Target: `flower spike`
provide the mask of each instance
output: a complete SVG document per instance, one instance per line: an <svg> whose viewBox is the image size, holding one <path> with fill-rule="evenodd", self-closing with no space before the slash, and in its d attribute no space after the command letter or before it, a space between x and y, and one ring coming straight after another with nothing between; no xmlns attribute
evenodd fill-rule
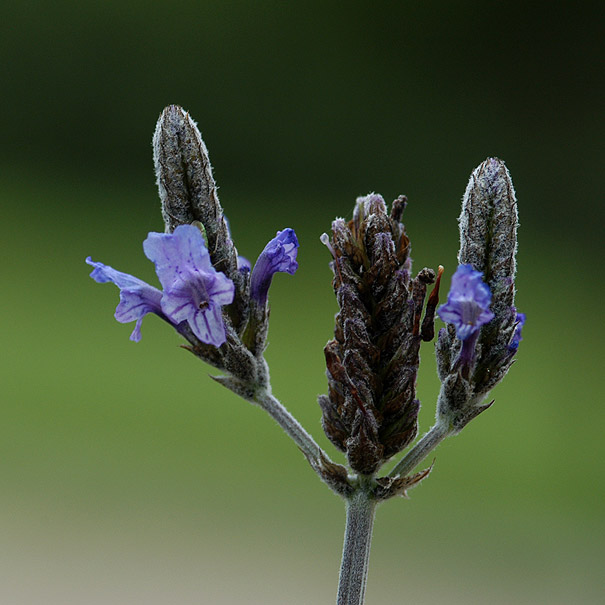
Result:
<svg viewBox="0 0 605 605"><path fill-rule="evenodd" d="M447 329L440 331L436 349L439 376L442 382L437 415L441 422L456 431L461 430L469 421L487 408L481 403L493 387L500 382L510 367L518 347L525 315L517 312L514 305L518 218L515 194L510 175L504 163L497 158L488 158L473 171L464 194L459 222L460 232L459 267L452 279L452 286L447 303L437 311L441 319L449 324Z"/></svg>
<svg viewBox="0 0 605 605"><path fill-rule="evenodd" d="M334 336L324 348L328 381L328 395L319 396L324 431L332 443L346 454L352 470L365 475L373 475L381 465L412 442L417 433L417 419L420 406L415 390L421 340L431 337L434 310L439 292L434 293L432 310L427 307L426 321L421 322L427 287L436 280L435 271L425 268L412 278L409 240L401 220L406 198L402 195L394 201L390 214L382 197L374 193L357 199L352 220L337 219L333 221L331 238L324 234L321 239L332 255L333 286L340 310L336 317Z"/></svg>

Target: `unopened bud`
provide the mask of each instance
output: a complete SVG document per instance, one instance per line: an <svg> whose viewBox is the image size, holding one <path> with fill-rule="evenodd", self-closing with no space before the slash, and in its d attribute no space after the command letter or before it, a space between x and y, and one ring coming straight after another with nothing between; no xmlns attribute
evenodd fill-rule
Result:
<svg viewBox="0 0 605 605"><path fill-rule="evenodd" d="M177 105L170 105L163 110L158 121L153 139L154 162L166 231L171 233L180 225L199 221L203 228L212 263L216 270L222 272L234 282L236 289L235 299L230 311L234 325L238 330L246 314L247 273L238 270L238 253L231 239L227 222L220 204L206 146L196 125L187 112Z"/></svg>
<svg viewBox="0 0 605 605"><path fill-rule="evenodd" d="M163 110L157 123L153 139L154 164L162 207L162 212L167 232L173 232L177 226L198 221L205 225L204 219L208 212L208 207L218 204L215 184L207 150L195 123L186 111L177 105L170 105Z"/></svg>
<svg viewBox="0 0 605 605"><path fill-rule="evenodd" d="M470 264L476 270L482 272L493 297L492 310L497 317L502 311L508 312L514 302L514 280L516 269L517 235L518 221L517 204L513 184L509 173L503 161L497 158L488 158L473 171L463 198L461 214L459 218L460 236L459 264Z"/></svg>

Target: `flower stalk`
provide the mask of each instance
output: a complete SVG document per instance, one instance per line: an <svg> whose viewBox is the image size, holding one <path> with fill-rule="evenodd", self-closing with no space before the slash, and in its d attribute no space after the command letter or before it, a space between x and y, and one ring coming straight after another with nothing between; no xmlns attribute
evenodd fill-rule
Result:
<svg viewBox="0 0 605 605"><path fill-rule="evenodd" d="M526 317L515 308L517 205L511 178L502 160L488 157L472 174L464 196L460 218L460 250L447 301L438 308L442 267L412 273L411 244L401 219L408 200L400 195L388 208L382 196L373 193L357 199L351 220L334 219L330 236L320 236L331 255L332 283L339 307L333 337L324 348L329 392L319 397L324 432L333 445L345 455L348 467L335 463L272 392L268 366L264 357L269 326L269 290L275 273L296 273L299 242L293 228L282 229L268 242L254 265L237 253L218 195L206 146L194 121L182 108L172 104L161 113L153 139L155 169L166 232L150 233L144 244L145 255L154 263L162 290L88 257L86 262L94 268L90 276L99 283L113 282L121 291L115 317L121 323L136 322L130 339L139 342L143 318L150 313L160 317L188 342L183 347L224 374L211 377L237 395L267 412L296 444L320 479L346 502L346 524L336 605L360 605L364 603L375 511L380 502L403 495L429 475L432 467L410 474L446 438L457 433L493 403L482 403L490 390L502 380L515 359ZM422 342L434 340L436 313L447 326L440 330L435 347L441 389L437 400L435 425L416 442L420 404L415 394ZM390 473L380 476L383 465L402 453Z"/></svg>
<svg viewBox="0 0 605 605"><path fill-rule="evenodd" d="M337 605L360 605L364 604L370 555L373 527L377 502L372 496L370 491L360 485L353 495L346 499L346 523L337 599Z"/></svg>
<svg viewBox="0 0 605 605"><path fill-rule="evenodd" d="M441 423L436 423L406 454L389 473L389 477L398 477L407 475L410 472L421 462L446 438L452 433L450 428Z"/></svg>

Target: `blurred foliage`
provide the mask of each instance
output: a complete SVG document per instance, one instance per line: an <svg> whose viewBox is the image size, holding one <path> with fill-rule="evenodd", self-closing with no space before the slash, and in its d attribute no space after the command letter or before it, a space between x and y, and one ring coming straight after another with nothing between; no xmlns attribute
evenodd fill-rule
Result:
<svg viewBox="0 0 605 605"><path fill-rule="evenodd" d="M605 416L596 373L602 362L602 328L593 308L605 293L592 268L601 243L602 195L598 174L602 163L598 59L600 36L592 4L561 4L546 10L538 4L458 2L401 3L155 2L23 2L5 7L0 44L3 74L0 194L5 229L1 242L3 286L0 452L1 526L5 541L0 600L13 603L296 603L326 602L335 592L344 518L341 503L316 481L299 452L260 411L238 400L205 376L213 371L177 347L180 339L156 318L145 319L141 344L128 342L129 328L112 319L118 289L93 283L83 260L87 255L153 282L155 277L140 245L148 231L162 229L151 164L150 138L161 107L175 101L190 110L205 136L239 251L253 260L277 229L294 226L301 242L298 274L277 277L271 291L272 317L268 354L276 393L328 451L333 451L321 433L316 395L326 391L322 347L331 335L335 310L326 253L318 238L336 215L350 216L355 196L375 189L390 198L406 192L411 200L405 216L417 269L442 263L450 274L456 264L458 204L471 170L489 154L505 158L517 188L521 215L518 306L528 317L518 359L504 383L495 390L496 406L438 449L432 476L405 501L389 502L378 513L367 602L597 603L602 563L603 427ZM431 344L424 346L419 388L422 428L431 424L437 387Z"/></svg>

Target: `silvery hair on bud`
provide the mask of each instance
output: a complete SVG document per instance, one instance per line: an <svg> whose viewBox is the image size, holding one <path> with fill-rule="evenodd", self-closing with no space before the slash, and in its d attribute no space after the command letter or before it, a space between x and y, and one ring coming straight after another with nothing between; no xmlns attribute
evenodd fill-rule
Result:
<svg viewBox="0 0 605 605"><path fill-rule="evenodd" d="M154 162L166 231L172 233L180 224L190 224L197 220L203 226L206 243L215 270L225 273L234 283L236 288L234 301L229 310L235 328L239 331L246 316L248 276L238 270L237 251L231 239L224 213L218 198L217 189L212 173L208 152L197 126L188 113L177 105L171 105L162 110L153 138Z"/></svg>
<svg viewBox="0 0 605 605"><path fill-rule="evenodd" d="M440 332L436 348L438 371L442 386L439 398L437 416L457 431L492 404L481 405L487 394L506 374L512 363L516 349L510 347L518 322L516 310L514 305L518 217L515 193L510 175L503 161L497 158L488 158L472 172L462 202L462 210L459 218L460 236L459 265L471 265L474 271L480 271L492 295L490 309L494 315L493 319L481 328L476 346L472 352L473 360L467 375L461 374L455 361L459 358L461 343L452 324Z"/></svg>
<svg viewBox="0 0 605 605"><path fill-rule="evenodd" d="M496 315L506 307L510 307L514 300L514 280L516 269L517 236L518 220L517 205L515 193L510 175L503 161L497 158L488 158L477 167L472 173L463 198L461 214L459 218L460 236L459 264L471 264L475 270L483 272L485 281L489 286L494 298L492 308Z"/></svg>
<svg viewBox="0 0 605 605"><path fill-rule="evenodd" d="M187 112L177 105L170 105L164 109L158 121L153 138L154 163L162 208L162 212L167 232L172 232L179 224L189 224L196 220L203 223L203 207L215 203L216 188L206 146L196 125Z"/></svg>

